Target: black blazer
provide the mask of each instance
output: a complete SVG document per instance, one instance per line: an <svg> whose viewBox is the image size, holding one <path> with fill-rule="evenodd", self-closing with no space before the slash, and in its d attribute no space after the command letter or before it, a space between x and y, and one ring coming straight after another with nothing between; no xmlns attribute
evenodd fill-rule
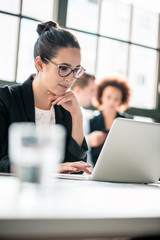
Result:
<svg viewBox="0 0 160 240"><path fill-rule="evenodd" d="M94 131L102 131L106 133L106 138L109 131L109 129L106 129L106 128L103 115L101 111L100 114L96 116L92 119L90 121L90 133ZM91 148L91 154L93 165L95 165L99 155L103 146L103 143L102 145L97 147ZM126 113L121 113L117 112L117 114L116 118L120 117L123 118L128 118L133 119L133 116Z"/></svg>
<svg viewBox="0 0 160 240"><path fill-rule="evenodd" d="M34 78L34 75L31 75L23 84L15 85L10 87L6 86L0 89L0 172L10 172L10 165L8 155L8 129L11 123L18 122L35 122L35 110L33 93L32 86L32 82ZM72 119L70 113L60 106L56 105L55 108L55 115L56 123L62 125L66 128L67 134L66 145L66 149L64 162L85 161L87 157L86 153L88 149L85 138L83 142L82 147L79 146L76 141L72 138L71 134L72 128Z"/></svg>

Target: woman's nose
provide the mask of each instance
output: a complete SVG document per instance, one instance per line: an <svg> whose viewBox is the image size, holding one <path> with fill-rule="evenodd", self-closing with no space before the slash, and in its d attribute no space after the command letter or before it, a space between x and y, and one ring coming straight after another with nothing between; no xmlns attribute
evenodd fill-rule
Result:
<svg viewBox="0 0 160 240"><path fill-rule="evenodd" d="M73 83L71 82L75 81L75 79L73 75L73 72L71 72L71 74L66 77L65 76L65 81L68 83Z"/></svg>

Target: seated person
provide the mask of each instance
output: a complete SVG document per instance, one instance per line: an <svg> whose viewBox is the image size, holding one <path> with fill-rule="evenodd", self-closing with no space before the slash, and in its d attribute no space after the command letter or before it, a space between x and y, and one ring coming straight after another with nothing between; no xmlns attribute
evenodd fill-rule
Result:
<svg viewBox="0 0 160 240"><path fill-rule="evenodd" d="M85 135L89 133L89 119L93 117L93 111L88 109L91 105L91 102L92 98L95 94L96 87L95 80L95 76L91 74L85 73L72 85L72 87L71 88L75 94L79 103L80 104L83 116L83 125L84 133Z"/></svg>
<svg viewBox="0 0 160 240"><path fill-rule="evenodd" d="M48 124L46 125L61 124L66 128L67 136L65 158L63 163L60 164L59 171L62 173L76 173L82 171L87 173L91 172L88 170L89 164L85 163L88 149L83 132L83 118L80 107L76 98L72 91L68 90L76 80L84 74L84 69L81 65L81 58L80 47L78 42L74 35L67 30L59 27L57 23L50 21L48 22L38 24L37 29L39 36L34 47L34 57L37 73L31 76L22 84L9 87L0 88L0 172L10 172L10 164L8 156L8 129L11 124L15 122L34 122L38 125ZM45 117L50 109L50 116L46 119ZM43 113L41 118L37 117L42 111Z"/></svg>
<svg viewBox="0 0 160 240"><path fill-rule="evenodd" d="M90 148L91 146L91 153L93 166L95 165L103 145L109 131L115 118L119 117L126 118L132 118L134 117L124 112L123 113L119 112L120 107L122 107L122 105L128 105L130 94L130 89L128 84L126 80L119 77L106 77L98 84L97 91L97 100L99 104L98 110L99 109L100 110L100 114L94 117L94 118L90 120L90 133L88 137L88 143Z"/></svg>
<svg viewBox="0 0 160 240"><path fill-rule="evenodd" d="M83 128L86 139L87 141L87 135L88 135L90 131L89 126L89 120L94 117L93 110L87 109L88 108L91 106L91 102L93 97L95 94L96 87L95 80L95 76L91 74L85 73L81 76L81 77L77 79L77 81L73 84L71 88L75 94L79 103L80 104L83 116ZM90 163L90 153L88 150L87 158L87 162Z"/></svg>

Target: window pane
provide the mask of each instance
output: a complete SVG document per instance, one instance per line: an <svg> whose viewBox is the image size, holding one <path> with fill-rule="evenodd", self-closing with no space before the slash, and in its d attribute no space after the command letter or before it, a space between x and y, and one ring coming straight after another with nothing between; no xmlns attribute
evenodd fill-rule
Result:
<svg viewBox="0 0 160 240"><path fill-rule="evenodd" d="M17 17L9 16L4 14L0 14L0 33L1 31L0 38L0 51L1 55L0 60L0 79L10 81L14 81L15 79L15 69L16 61L17 41L18 23L18 19Z"/></svg>
<svg viewBox="0 0 160 240"><path fill-rule="evenodd" d="M20 0L0 0L0 10L13 13L18 14L19 14L20 10Z"/></svg>
<svg viewBox="0 0 160 240"><path fill-rule="evenodd" d="M34 59L33 55L34 45L38 37L38 35L36 31L36 28L38 23L33 21L29 20L22 19L21 25L20 38L20 44L18 60L18 67L17 78L17 82L22 82L26 80L29 76L31 74L36 72L36 70L34 66Z"/></svg>
<svg viewBox="0 0 160 240"><path fill-rule="evenodd" d="M98 21L98 12L99 7L98 0L80 0L82 1L76 0L69 0L68 2L68 6L67 17L66 26L69 27L86 31L97 33Z"/></svg>
<svg viewBox="0 0 160 240"><path fill-rule="evenodd" d="M53 8L54 0L23 0L22 10L22 14L36 19L45 21L52 20L53 18Z"/></svg>
<svg viewBox="0 0 160 240"><path fill-rule="evenodd" d="M99 41L98 63L97 70L97 76L98 78L102 78L107 75L114 74L121 74L125 76L126 76L127 60L127 55L128 45L124 43L103 38L100 38Z"/></svg>
<svg viewBox="0 0 160 240"><path fill-rule="evenodd" d="M125 3L114 0L103 0L102 2L100 18L100 34L116 38L119 38L124 40L128 40L129 38L129 34L130 14L130 5Z"/></svg>
<svg viewBox="0 0 160 240"><path fill-rule="evenodd" d="M158 23L159 19L158 18L158 14L142 10L143 9L134 8L133 15L133 23L132 32L132 36L131 40L134 42L145 45L157 48L158 38Z"/></svg>
<svg viewBox="0 0 160 240"><path fill-rule="evenodd" d="M79 42L81 48L81 52L82 58L81 64L86 70L86 72L93 74L95 73L95 68L96 50L96 37L88 34L85 34L74 31L71 32L77 37L77 38Z"/></svg>
<svg viewBox="0 0 160 240"><path fill-rule="evenodd" d="M132 46L131 49L130 72L129 70L129 82L132 90L131 105L131 106L136 107L142 108L153 109L155 106L155 89L157 84L156 83L156 64L157 52L153 50L143 48L135 46Z"/></svg>

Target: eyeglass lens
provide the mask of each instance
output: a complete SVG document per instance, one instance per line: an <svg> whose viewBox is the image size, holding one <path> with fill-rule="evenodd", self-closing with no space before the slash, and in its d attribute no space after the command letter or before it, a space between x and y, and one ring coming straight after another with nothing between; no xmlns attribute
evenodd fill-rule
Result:
<svg viewBox="0 0 160 240"><path fill-rule="evenodd" d="M72 70L71 68L63 66L59 66L59 75L63 77L65 77L71 74L72 71L75 78L77 78L81 77L84 72L84 69L82 68L80 68Z"/></svg>

